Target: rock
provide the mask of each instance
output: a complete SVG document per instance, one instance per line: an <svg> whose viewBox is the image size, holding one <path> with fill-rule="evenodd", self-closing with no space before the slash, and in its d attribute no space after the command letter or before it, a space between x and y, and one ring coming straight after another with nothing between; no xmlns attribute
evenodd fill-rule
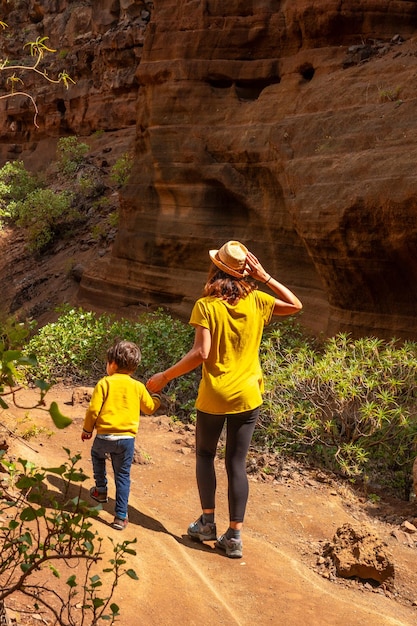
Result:
<svg viewBox="0 0 417 626"><path fill-rule="evenodd" d="M362 526L355 528L349 524L345 524L336 531L332 543L325 548L324 555L331 558L335 566L337 575L343 578L359 578L365 581L373 581L379 584L384 583L389 586L394 584L394 565L384 543L372 532Z"/></svg>
<svg viewBox="0 0 417 626"><path fill-rule="evenodd" d="M417 3L406 0L390 4L388 20L386 0L367 3L301 0L295 3L255 3L210 1L210 11L190 0L73 2L46 0L42 3L3 3L3 18L12 34L4 38L3 58L23 59L25 38L45 35L59 52L45 60L51 78L67 68L77 84L69 86L33 82L33 93L40 105L39 128L33 126L33 111L25 99L10 99L0 112L0 157L2 162L19 157L34 170L54 159L57 137L74 135L93 143L95 152L119 149L115 139L123 131L123 145L134 146L134 165L130 181L121 191L121 214L112 252L90 260L79 284L78 303L88 308L134 314L145 307L163 305L185 319L206 278L209 265L207 251L231 238L243 239L273 274L295 290L305 305L300 321L314 332L417 339L417 274L414 164L417 157L414 104L417 94L415 75ZM96 243L88 240L81 248L85 252ZM99 141L96 130L105 134Z"/></svg>
<svg viewBox="0 0 417 626"><path fill-rule="evenodd" d="M76 263L71 270L71 273L72 279L73 277L75 281L80 282L85 269L84 265L80 263Z"/></svg>
<svg viewBox="0 0 417 626"><path fill-rule="evenodd" d="M135 445L133 460L133 464L144 465L148 465L152 463L151 459L147 453L142 451L142 450Z"/></svg>
<svg viewBox="0 0 417 626"><path fill-rule="evenodd" d="M415 533L417 532L417 528L413 524L406 520L402 523L401 527L405 532L410 533Z"/></svg>
<svg viewBox="0 0 417 626"><path fill-rule="evenodd" d="M411 548L415 548L416 546L416 542L412 535L408 532L406 532L402 531L402 542L404 545L408 545Z"/></svg>
<svg viewBox="0 0 417 626"><path fill-rule="evenodd" d="M82 386L84 387L78 387L73 389L71 401L72 405L80 404L84 405L88 405L90 401L94 387L88 387Z"/></svg>
<svg viewBox="0 0 417 626"><path fill-rule="evenodd" d="M390 9L390 21L386 20L386 1L376 0L371 7L328 0L321 4L308 1L280 4L268 11L261 2L243 15L236 4L213 3L209 13L201 10L201 4L172 0L155 4L136 76L140 85L137 102L137 134L133 172L128 185L121 192L121 217L111 259L84 272L79 291L80 302L99 307L129 308L164 305L186 320L205 280L209 264L207 250L233 237L245 241L271 272L295 290L305 305L300 321L314 331L332 334L340 331L389 337L417 338L417 259L413 252L417 238L417 226L414 215L416 142L414 130L416 86L413 61L379 54L381 43L397 48L399 43L390 43L394 33L401 33L408 51L417 51L414 39L417 3L403 1ZM344 69L345 56L353 45L356 64ZM393 110L399 97L405 102Z"/></svg>

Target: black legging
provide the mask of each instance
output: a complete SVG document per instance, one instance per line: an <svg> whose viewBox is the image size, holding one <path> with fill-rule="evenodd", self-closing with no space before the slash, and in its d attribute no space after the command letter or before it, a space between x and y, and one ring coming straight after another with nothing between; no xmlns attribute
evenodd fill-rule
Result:
<svg viewBox="0 0 417 626"><path fill-rule="evenodd" d="M247 503L249 490L246 469L246 458L250 443L259 414L260 406L255 409L235 414L217 415L197 411L196 440L196 470L197 482L202 509L215 509L216 477L214 463L218 441L225 421L227 430L225 463L228 479L228 496L230 521L243 522Z"/></svg>

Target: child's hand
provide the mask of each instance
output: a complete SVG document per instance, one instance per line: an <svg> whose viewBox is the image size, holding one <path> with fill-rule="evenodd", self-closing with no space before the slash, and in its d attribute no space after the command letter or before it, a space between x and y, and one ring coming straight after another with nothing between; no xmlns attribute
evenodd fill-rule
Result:
<svg viewBox="0 0 417 626"><path fill-rule="evenodd" d="M86 440L91 439L92 435L93 434L85 431L82 431L81 436L82 441Z"/></svg>

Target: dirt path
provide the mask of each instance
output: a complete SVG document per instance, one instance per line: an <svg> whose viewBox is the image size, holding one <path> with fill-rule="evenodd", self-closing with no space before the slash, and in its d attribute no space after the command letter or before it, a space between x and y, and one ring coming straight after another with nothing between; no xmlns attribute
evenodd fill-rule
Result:
<svg viewBox="0 0 417 626"><path fill-rule="evenodd" d="M149 463L133 466L129 526L122 534L108 526L113 518L113 482L109 489L109 501L94 523L102 537L137 539L137 554L129 565L137 571L139 581L122 578L115 600L123 612L120 622L124 626L168 626L176 624L218 626L264 626L274 624L293 626L411 626L417 624L417 608L411 605L417 595L417 545L400 541L391 535L393 526L382 520L382 508L359 500L342 484L317 482L310 474L289 476L281 482L250 481L250 497L244 532L244 559L229 560L215 550L212 543L200 544L189 540L185 534L188 524L200 514L194 475L194 456L191 448L192 434L172 429L167 418L143 417L138 438L139 447ZM396 589L390 597L361 583L325 579L316 566L320 542L331 540L336 529L345 522L369 524L388 544L396 567ZM14 439L14 450L41 465L56 465L66 460L63 446L83 453L83 468L91 475L90 442L81 443L80 436L84 407L70 405L72 389L52 390L64 412L75 420L66 431L56 431L46 414L33 410L17 430L27 428L31 422L54 431L54 436L39 435L29 441L30 448ZM218 460L218 532L224 532L227 523L226 488L223 462ZM26 412L14 409L1 413L0 421L13 429ZM417 513L407 502L400 514L409 519ZM41 623L19 613L20 625ZM88 482L84 495L87 500ZM393 511L387 506L385 514Z"/></svg>

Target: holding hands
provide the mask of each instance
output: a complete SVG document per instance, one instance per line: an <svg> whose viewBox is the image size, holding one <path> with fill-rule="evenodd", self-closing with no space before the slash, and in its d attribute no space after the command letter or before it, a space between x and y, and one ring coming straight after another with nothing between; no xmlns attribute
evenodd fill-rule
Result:
<svg viewBox="0 0 417 626"><path fill-rule="evenodd" d="M149 392L153 393L157 393L162 390L163 387L169 382L163 372L160 372L155 374L147 381L146 386Z"/></svg>

